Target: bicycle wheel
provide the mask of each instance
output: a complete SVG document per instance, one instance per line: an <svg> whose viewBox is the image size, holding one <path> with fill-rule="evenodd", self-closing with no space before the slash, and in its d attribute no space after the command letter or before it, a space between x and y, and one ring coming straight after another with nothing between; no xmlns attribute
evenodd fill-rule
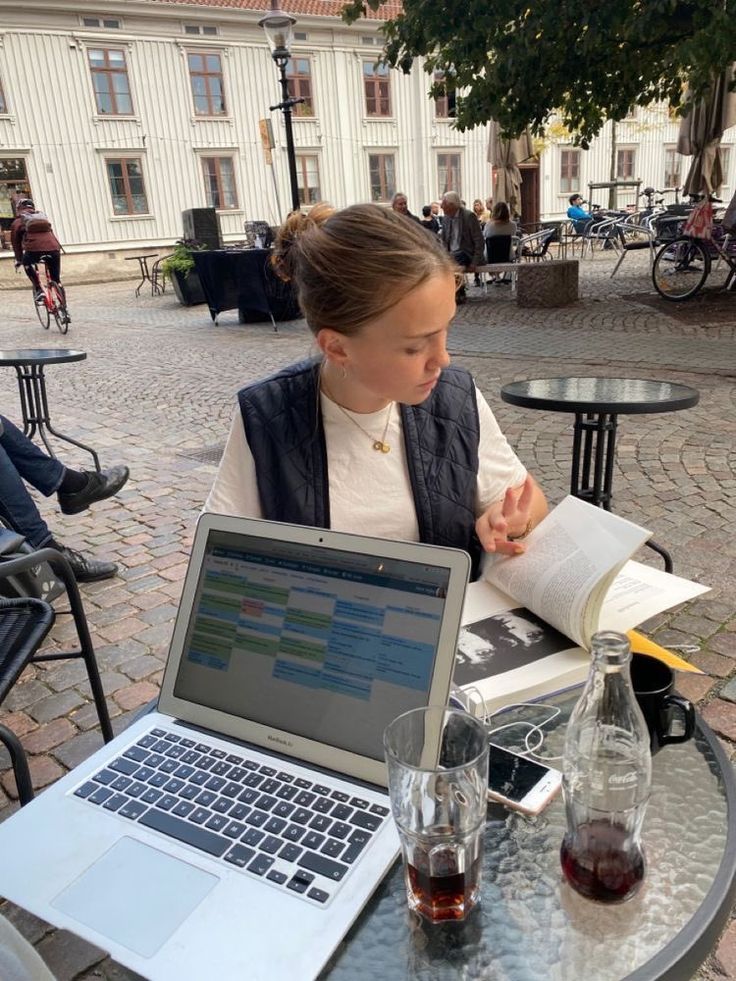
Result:
<svg viewBox="0 0 736 981"><path fill-rule="evenodd" d="M54 304L52 312L58 329L61 334L67 334L70 319L66 305L65 293L63 287L55 283L51 283L50 290L53 297Z"/></svg>
<svg viewBox="0 0 736 981"><path fill-rule="evenodd" d="M34 305L37 316L43 328L48 330L50 325L50 313L46 303L45 296L44 299L38 302L34 301Z"/></svg>
<svg viewBox="0 0 736 981"><path fill-rule="evenodd" d="M710 272L711 264L710 256L703 244L699 240L683 237L664 245L657 254L652 271L653 286L663 298L673 301L681 301L692 297L702 288Z"/></svg>

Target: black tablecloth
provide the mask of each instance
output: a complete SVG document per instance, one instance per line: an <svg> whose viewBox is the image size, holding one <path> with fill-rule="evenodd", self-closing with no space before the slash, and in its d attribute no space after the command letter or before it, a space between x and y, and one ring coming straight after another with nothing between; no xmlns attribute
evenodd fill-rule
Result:
<svg viewBox="0 0 736 981"><path fill-rule="evenodd" d="M222 310L238 309L240 322L253 322L270 321L270 314L277 321L295 319L301 316L293 289L276 276L269 261L271 251L263 249L242 250L207 250L193 253L196 268L213 321Z"/></svg>

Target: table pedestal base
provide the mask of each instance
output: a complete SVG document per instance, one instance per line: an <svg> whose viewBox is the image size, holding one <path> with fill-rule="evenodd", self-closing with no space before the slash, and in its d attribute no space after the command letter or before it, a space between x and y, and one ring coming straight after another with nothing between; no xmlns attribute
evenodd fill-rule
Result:
<svg viewBox="0 0 736 981"><path fill-rule="evenodd" d="M617 424L616 413L575 413L570 492L574 496L610 511L612 502L612 484ZM650 539L645 544L662 557L666 572L673 572L672 558L666 549Z"/></svg>
<svg viewBox="0 0 736 981"><path fill-rule="evenodd" d="M51 426L43 364L15 365L18 381L22 414L24 435L32 439L37 431L50 457L56 457L46 435L47 431L58 439L65 441L87 451L92 456L96 470L100 473L101 469L97 452L89 446L75 439L57 431Z"/></svg>

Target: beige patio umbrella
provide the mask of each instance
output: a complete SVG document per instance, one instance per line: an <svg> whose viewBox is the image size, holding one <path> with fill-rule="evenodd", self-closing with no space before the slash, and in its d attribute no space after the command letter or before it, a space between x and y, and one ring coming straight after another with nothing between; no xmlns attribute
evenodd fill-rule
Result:
<svg viewBox="0 0 736 981"><path fill-rule="evenodd" d="M534 156L534 148L531 135L527 128L518 138L509 140L501 137L499 124L495 120L491 120L489 130L488 159L495 171L493 194L494 201L505 201L513 214L521 215L521 190L522 176L518 165Z"/></svg>
<svg viewBox="0 0 736 981"><path fill-rule="evenodd" d="M697 100L688 115L682 118L678 136L677 149L679 153L693 157L683 190L685 194L716 193L723 182L724 175L719 147L724 130L736 124L736 92L729 91L729 85L734 76L734 67L732 66L715 78L713 86L704 98Z"/></svg>

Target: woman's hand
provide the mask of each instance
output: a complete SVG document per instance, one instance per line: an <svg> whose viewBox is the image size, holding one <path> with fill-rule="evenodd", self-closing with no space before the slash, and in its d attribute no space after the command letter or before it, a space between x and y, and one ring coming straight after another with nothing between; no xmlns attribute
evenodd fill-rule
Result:
<svg viewBox="0 0 736 981"><path fill-rule="evenodd" d="M476 532L483 548L487 552L511 555L520 554L526 549L522 542L510 540L509 536L522 536L527 532L535 510L535 495L539 493L546 509L546 503L531 475L527 475L523 484L518 487L507 489L503 499L490 505L476 522Z"/></svg>

